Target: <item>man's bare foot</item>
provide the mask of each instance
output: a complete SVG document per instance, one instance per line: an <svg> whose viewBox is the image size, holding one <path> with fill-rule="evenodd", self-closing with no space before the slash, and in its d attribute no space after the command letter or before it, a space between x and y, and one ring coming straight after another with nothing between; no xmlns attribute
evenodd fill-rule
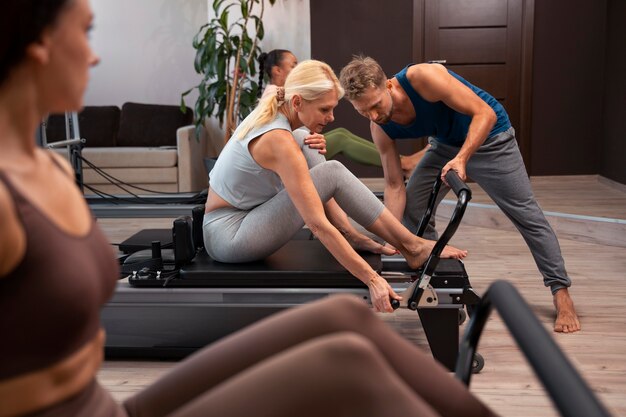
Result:
<svg viewBox="0 0 626 417"><path fill-rule="evenodd" d="M574 304L570 296L567 287L559 290L554 294L553 299L557 315L554 327L554 332L572 333L580 330L581 328L580 322L574 308Z"/></svg>
<svg viewBox="0 0 626 417"><path fill-rule="evenodd" d="M410 267L417 270L426 260L430 254L436 242L429 240L421 239L421 245L416 251L412 251L411 255L404 254ZM468 254L468 251L455 248L455 247L448 245L443 249L440 258L464 259Z"/></svg>

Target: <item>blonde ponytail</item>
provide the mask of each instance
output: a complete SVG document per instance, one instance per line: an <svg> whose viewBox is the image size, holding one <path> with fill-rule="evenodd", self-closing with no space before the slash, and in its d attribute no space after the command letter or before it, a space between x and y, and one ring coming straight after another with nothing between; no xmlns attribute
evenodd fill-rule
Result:
<svg viewBox="0 0 626 417"><path fill-rule="evenodd" d="M236 139L242 139L252 130L257 127L268 123L276 117L279 107L277 94L268 94L262 97L258 105L242 122L237 129L236 134Z"/></svg>

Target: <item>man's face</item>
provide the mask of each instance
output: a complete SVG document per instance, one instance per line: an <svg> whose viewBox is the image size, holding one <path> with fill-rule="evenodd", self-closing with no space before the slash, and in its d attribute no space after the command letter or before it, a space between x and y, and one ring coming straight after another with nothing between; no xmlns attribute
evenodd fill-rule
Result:
<svg viewBox="0 0 626 417"><path fill-rule="evenodd" d="M393 103L388 89L384 84L378 87L370 87L358 98L350 101L359 114L378 124L384 124L390 121L393 113Z"/></svg>

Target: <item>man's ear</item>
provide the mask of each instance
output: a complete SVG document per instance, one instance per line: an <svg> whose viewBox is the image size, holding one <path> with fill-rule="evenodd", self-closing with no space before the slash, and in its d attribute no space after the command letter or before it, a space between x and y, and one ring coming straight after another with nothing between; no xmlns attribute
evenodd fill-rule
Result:
<svg viewBox="0 0 626 417"><path fill-rule="evenodd" d="M392 86L392 81L389 79L388 78L385 84L385 87L390 90L391 90Z"/></svg>

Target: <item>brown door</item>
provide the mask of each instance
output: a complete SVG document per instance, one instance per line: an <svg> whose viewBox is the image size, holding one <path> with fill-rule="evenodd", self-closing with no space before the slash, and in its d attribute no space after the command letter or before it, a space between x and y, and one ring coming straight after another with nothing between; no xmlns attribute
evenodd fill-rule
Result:
<svg viewBox="0 0 626 417"><path fill-rule="evenodd" d="M416 0L415 29L423 28L423 34L413 35L418 42L421 35L423 43L416 42L415 59L423 61L441 61L448 68L491 94L505 106L517 135L520 145L526 141L522 116L523 99L522 86L526 87L522 80L523 70L523 16L525 0ZM528 162L529 150L526 146L521 146L524 159ZM418 19L423 19L422 25Z"/></svg>

